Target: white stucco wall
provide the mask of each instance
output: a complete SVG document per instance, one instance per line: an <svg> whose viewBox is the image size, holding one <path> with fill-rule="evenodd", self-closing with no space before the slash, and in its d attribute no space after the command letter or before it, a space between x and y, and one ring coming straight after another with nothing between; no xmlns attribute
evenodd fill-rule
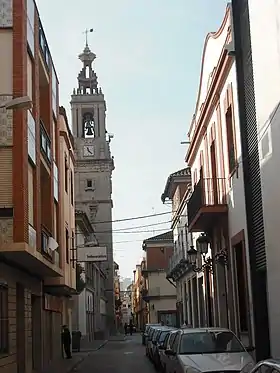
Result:
<svg viewBox="0 0 280 373"><path fill-rule="evenodd" d="M210 151L211 127L216 135L216 168L218 183L218 199L222 196L222 187L224 187L227 198L228 210L229 236L229 240L244 229L245 241L247 274L250 285L250 273L246 216L245 203L242 155L237 93L236 68L234 60L232 65L223 85L219 90L220 113L221 125L221 142L218 133L219 118L217 110L213 110L212 116L203 123L206 128L206 132L201 139L198 147L196 151L196 158L191 166L192 176L192 180L199 180L200 162L200 155L203 151L204 174L204 178L212 178ZM224 24L224 28L214 39L210 37L206 45L203 72L201 86L201 91L198 100L199 104L195 116L198 119L200 115L200 107L206 101L207 93L207 88L209 88L209 75L218 65L219 58L221 56L230 24L230 16ZM232 87L233 97L233 109L235 133L236 143L235 142L238 165L237 171L231 176L229 169L226 121L224 102L227 94L227 90L231 83ZM251 288L249 284L249 308L251 326L253 326L253 310ZM207 193L207 188L211 189L211 185L206 184L206 199L210 199L213 193ZM190 139L192 141L194 124L190 133ZM229 253L233 258L233 252L230 246ZM233 287L235 283L233 270L232 272ZM207 163L208 165L209 175L207 175ZM209 200L208 203L214 203Z"/></svg>
<svg viewBox="0 0 280 373"><path fill-rule="evenodd" d="M278 175L278 171L280 158L280 116L279 109L274 113L274 109L279 105L280 97L280 0L249 0L252 54L255 89L256 112L259 136L259 151L261 167L261 172L263 207L267 262L267 281L269 312L270 331L271 351L272 357L279 357L280 353L280 311L279 307L280 261L279 240L278 235L280 219L279 217L280 205L279 190L280 192L280 179Z"/></svg>
<svg viewBox="0 0 280 373"><path fill-rule="evenodd" d="M216 66L220 56L222 48L225 43L227 37L228 27L230 24L230 18L228 17L225 21L225 25L221 31L222 32L216 31L219 33L218 37L213 33L208 34L206 38L205 43L204 49L202 53L202 61L201 76L202 74L201 84L197 100L197 111L194 116L198 119L201 111L201 106L205 101L207 95L208 89L211 83L211 76ZM195 129L196 118L195 123L191 126L190 133L191 138Z"/></svg>

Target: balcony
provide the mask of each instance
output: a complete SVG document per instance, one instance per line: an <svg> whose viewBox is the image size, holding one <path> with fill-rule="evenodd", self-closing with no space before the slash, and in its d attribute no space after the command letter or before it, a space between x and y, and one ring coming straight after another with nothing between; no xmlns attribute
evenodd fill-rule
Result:
<svg viewBox="0 0 280 373"><path fill-rule="evenodd" d="M228 208L226 196L226 179L222 178L202 178L195 186L193 192L187 204L188 216L188 229L192 232L201 232L209 230L216 224L218 220L226 216L228 211Z"/></svg>
<svg viewBox="0 0 280 373"><path fill-rule="evenodd" d="M178 251L173 253L173 254L169 260L169 262L167 274L167 278L170 278L176 281L189 269L189 263L184 252L182 250L178 250Z"/></svg>
<svg viewBox="0 0 280 373"><path fill-rule="evenodd" d="M28 237L28 242L13 242L13 218L7 219L0 219L0 253L3 257L3 258L21 268L27 270L31 273L43 278L48 277L58 277L62 276L62 271L55 261L57 260L57 256L55 252L47 258L37 249L36 240L37 242L37 231L29 224Z"/></svg>

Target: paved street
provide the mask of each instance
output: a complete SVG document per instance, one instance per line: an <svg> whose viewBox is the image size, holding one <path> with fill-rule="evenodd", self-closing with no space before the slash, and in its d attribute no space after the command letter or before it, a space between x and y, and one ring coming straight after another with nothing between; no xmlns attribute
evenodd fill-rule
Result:
<svg viewBox="0 0 280 373"><path fill-rule="evenodd" d="M141 344L141 335L135 335L133 336L128 336L125 341L109 341L104 347L97 351L92 353L88 356L85 359L75 370L76 373L89 373L87 372L97 373L156 373L152 365L146 357L144 348Z"/></svg>

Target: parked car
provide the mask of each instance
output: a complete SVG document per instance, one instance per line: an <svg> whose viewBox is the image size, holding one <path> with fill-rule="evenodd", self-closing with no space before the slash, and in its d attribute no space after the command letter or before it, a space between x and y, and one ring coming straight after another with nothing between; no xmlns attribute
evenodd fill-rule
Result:
<svg viewBox="0 0 280 373"><path fill-rule="evenodd" d="M165 339L169 336L170 333L175 331L178 330L172 327L166 327L159 331L159 332L157 335L156 340L153 344L152 353L152 362L154 363L155 367L157 370L161 370L161 368L160 355L163 350L164 343Z"/></svg>
<svg viewBox="0 0 280 373"><path fill-rule="evenodd" d="M157 333L161 328L162 330L162 326L152 326L149 331L146 346L146 356L148 356L151 360L152 351L153 341L155 340Z"/></svg>
<svg viewBox="0 0 280 373"><path fill-rule="evenodd" d="M146 324L142 333L142 345L145 345L146 343L146 339L148 335L149 329L153 326L160 326L160 324Z"/></svg>
<svg viewBox="0 0 280 373"><path fill-rule="evenodd" d="M164 329L164 327L161 327L161 326L157 328L153 335L151 342L149 353L149 357L152 362L153 362L154 353L156 348L158 339L161 333Z"/></svg>
<svg viewBox="0 0 280 373"><path fill-rule="evenodd" d="M197 329L181 329L174 333L174 338L168 349L165 350L165 354L168 358L166 363L165 373L184 373L190 370L202 372L221 372L233 371L247 373L253 368L254 360L233 332L228 329L216 328L201 328Z"/></svg>
<svg viewBox="0 0 280 373"><path fill-rule="evenodd" d="M258 362L252 369L251 369L249 373L272 373L280 373L280 359L269 359ZM247 367L244 367L246 368L242 370L241 373L247 373L248 371Z"/></svg>
<svg viewBox="0 0 280 373"><path fill-rule="evenodd" d="M159 350L159 359L158 370L164 373L166 372L166 368L167 362L169 359L169 355L168 357L165 353L165 351L171 350L170 349L176 336L176 332L179 331L175 329L176 330L169 331L171 332L166 336L161 349L160 347Z"/></svg>

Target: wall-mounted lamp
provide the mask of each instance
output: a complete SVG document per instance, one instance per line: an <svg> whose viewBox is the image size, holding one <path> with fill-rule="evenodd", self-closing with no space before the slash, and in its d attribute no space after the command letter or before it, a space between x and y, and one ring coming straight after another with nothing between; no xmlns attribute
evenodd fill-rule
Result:
<svg viewBox="0 0 280 373"><path fill-rule="evenodd" d="M196 241L197 245L197 249L198 250L194 249L194 246L190 246L190 248L187 253L188 253L189 258L192 265L192 270L195 272L199 272L207 268L211 270L212 269L213 259L209 257L207 258L206 259L206 254L207 254L210 241L209 237L204 233L203 232L197 240ZM216 262L221 264L225 266L226 265L228 264L228 258L226 250L222 250L216 254L214 258ZM201 254L204 262L201 267L197 267L196 262L198 254Z"/></svg>

